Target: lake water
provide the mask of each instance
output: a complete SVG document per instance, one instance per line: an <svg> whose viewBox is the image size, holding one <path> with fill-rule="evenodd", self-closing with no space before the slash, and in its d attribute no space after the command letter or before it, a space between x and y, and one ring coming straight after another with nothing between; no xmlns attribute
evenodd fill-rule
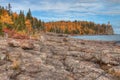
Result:
<svg viewBox="0 0 120 80"><path fill-rule="evenodd" d="M86 40L93 40L106 41L119 41L120 43L120 34L118 35L119 34L115 35L88 35L76 36L72 37L74 38Z"/></svg>

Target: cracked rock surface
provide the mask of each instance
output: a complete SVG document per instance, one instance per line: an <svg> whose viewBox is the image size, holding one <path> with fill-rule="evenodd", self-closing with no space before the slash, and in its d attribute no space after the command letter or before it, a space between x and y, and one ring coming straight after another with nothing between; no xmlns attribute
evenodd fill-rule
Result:
<svg viewBox="0 0 120 80"><path fill-rule="evenodd" d="M114 42L109 42L93 41L81 40L68 38L67 36L60 36L56 34L46 34L44 35L45 41L39 40L24 40L8 38L7 40L0 38L0 80L120 80L120 46L114 44Z"/></svg>

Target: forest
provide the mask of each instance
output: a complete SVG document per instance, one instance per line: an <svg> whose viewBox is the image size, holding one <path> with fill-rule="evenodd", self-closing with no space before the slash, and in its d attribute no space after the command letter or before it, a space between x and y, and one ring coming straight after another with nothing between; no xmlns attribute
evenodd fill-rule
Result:
<svg viewBox="0 0 120 80"><path fill-rule="evenodd" d="M96 24L93 22L84 21L80 21L74 20L76 21L61 21L51 22L45 23L46 29L45 27L46 31L51 32L61 33L68 34L73 34L88 35L89 34L90 35L95 34L93 35L97 34L95 35L100 34L113 34L113 30L112 27L108 21L108 24Z"/></svg>
<svg viewBox="0 0 120 80"><path fill-rule="evenodd" d="M4 33L8 33L9 35L7 36L12 37L27 37L31 35L33 35L39 32L40 31L44 31L44 22L43 22L35 17L33 17L30 8L25 16L24 11L20 10L19 14L15 12L12 11L11 6L9 3L8 6L5 7L7 8L0 6L0 35L4 35Z"/></svg>
<svg viewBox="0 0 120 80"><path fill-rule="evenodd" d="M21 9L19 13L13 12L11 8L12 8L10 4L7 4L9 5L5 7L1 6L0 7L0 35L4 35L5 33L10 34L7 36L17 38L17 37L20 38L24 38L29 36L33 36L37 34L42 31L43 32L52 32L56 33L73 34L83 35L90 34L113 34L113 30L111 25L109 24L111 23L105 24L95 24L94 22L82 21L76 21L78 20L72 21L60 21L52 22L48 22L44 23L46 22L39 20L41 19L37 19L37 18L32 16L32 13L30 9L28 11L25 15L24 13Z"/></svg>

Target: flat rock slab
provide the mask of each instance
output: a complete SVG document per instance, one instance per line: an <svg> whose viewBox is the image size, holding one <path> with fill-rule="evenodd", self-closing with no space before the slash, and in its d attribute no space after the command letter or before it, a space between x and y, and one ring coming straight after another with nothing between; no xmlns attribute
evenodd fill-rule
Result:
<svg viewBox="0 0 120 80"><path fill-rule="evenodd" d="M120 48L117 46L112 42L108 42L92 41L73 39L69 38L65 35L58 34L60 35L52 34L46 34L43 36L44 40L45 41L39 40L31 40L23 39L25 40L17 39L12 39L3 40L5 39L0 39L0 80L120 80Z"/></svg>

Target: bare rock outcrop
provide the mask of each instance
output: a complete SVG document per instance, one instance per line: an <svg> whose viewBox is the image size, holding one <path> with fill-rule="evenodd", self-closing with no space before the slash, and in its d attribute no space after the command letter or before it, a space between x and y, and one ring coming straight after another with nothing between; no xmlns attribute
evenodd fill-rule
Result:
<svg viewBox="0 0 120 80"><path fill-rule="evenodd" d="M58 35L53 34L51 35L45 35L46 39L45 42L44 42L40 40L29 40L23 39L25 40L15 39L6 39L8 40L1 39L0 42L0 79L3 80L120 80L120 48L116 45L115 45L111 42L90 41L73 39Z"/></svg>

